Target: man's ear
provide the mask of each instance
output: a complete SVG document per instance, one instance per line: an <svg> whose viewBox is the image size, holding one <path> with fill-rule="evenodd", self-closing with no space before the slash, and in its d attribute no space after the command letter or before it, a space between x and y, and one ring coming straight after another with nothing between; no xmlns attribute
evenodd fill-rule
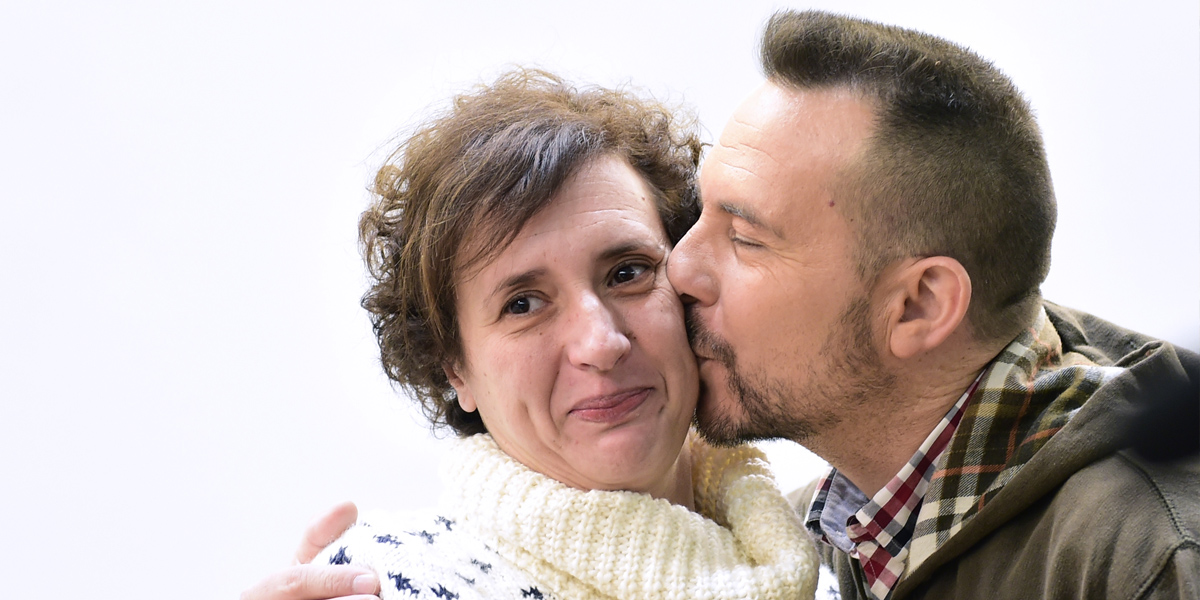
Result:
<svg viewBox="0 0 1200 600"><path fill-rule="evenodd" d="M891 289L887 302L888 349L896 358L905 359L913 357L938 347L963 324L971 298L971 280L964 267L955 259L944 256L922 258L902 267L889 278Z"/></svg>
<svg viewBox="0 0 1200 600"><path fill-rule="evenodd" d="M459 405L465 411L469 413L475 411L477 407L474 397L470 390L458 373L458 368L448 363L443 363L443 369L451 385L455 390Z"/></svg>

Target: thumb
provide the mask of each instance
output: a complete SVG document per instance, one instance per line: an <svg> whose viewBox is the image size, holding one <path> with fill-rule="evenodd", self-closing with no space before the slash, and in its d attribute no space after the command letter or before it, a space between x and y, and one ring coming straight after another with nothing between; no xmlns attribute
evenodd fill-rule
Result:
<svg viewBox="0 0 1200 600"><path fill-rule="evenodd" d="M340 536L357 521L358 510L354 502L345 502L334 507L327 513L311 524L306 531L295 556L295 563L300 564L308 563L322 550Z"/></svg>

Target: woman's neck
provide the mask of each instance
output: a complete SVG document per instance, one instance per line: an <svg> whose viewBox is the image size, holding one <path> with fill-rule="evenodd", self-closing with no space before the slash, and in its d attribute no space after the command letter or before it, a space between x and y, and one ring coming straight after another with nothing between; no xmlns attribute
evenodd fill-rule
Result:
<svg viewBox="0 0 1200 600"><path fill-rule="evenodd" d="M653 489L647 491L652 497L665 499L672 503L686 508L691 511L695 512L694 490L692 482L692 466L690 442L685 442L682 447L678 458L671 469L662 480L661 484Z"/></svg>

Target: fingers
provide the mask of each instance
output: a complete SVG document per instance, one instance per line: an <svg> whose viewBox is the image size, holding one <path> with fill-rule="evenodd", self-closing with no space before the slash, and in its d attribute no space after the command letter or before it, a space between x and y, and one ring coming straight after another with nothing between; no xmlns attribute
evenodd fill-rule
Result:
<svg viewBox="0 0 1200 600"><path fill-rule="evenodd" d="M357 521L357 508L352 502L346 502L335 507L311 525L306 531L295 556L296 564L271 575L242 594L241 600L378 600L377 596L380 592L379 578L371 571L361 567L346 565L314 565L306 564Z"/></svg>
<svg viewBox="0 0 1200 600"><path fill-rule="evenodd" d="M358 513L357 508L352 502L346 502L332 508L328 513L317 520L307 529L295 556L295 563L300 564L308 563L322 550L336 539L356 522Z"/></svg>
<svg viewBox="0 0 1200 600"><path fill-rule="evenodd" d="M255 586L242 593L241 600L324 600L336 598L340 600L379 600L376 596L380 591L378 577L372 572L363 568L344 565L333 566L313 565L306 564L293 566L271 575Z"/></svg>

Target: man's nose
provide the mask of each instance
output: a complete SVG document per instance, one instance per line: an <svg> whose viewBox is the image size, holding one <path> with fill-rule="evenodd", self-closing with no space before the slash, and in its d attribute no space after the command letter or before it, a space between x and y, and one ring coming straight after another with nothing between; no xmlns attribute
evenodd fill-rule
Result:
<svg viewBox="0 0 1200 600"><path fill-rule="evenodd" d="M687 232L671 252L667 264L667 276L670 283L685 305L698 304L705 306L715 303L720 291L712 270L714 259L710 244L705 240L705 233L701 228L701 224L697 223L692 229Z"/></svg>
<svg viewBox="0 0 1200 600"><path fill-rule="evenodd" d="M613 369L629 351L631 347L630 335L625 331L625 323L622 315L595 295L589 293L581 297L576 308L572 311L570 335L567 345L568 360L577 367L607 371Z"/></svg>

